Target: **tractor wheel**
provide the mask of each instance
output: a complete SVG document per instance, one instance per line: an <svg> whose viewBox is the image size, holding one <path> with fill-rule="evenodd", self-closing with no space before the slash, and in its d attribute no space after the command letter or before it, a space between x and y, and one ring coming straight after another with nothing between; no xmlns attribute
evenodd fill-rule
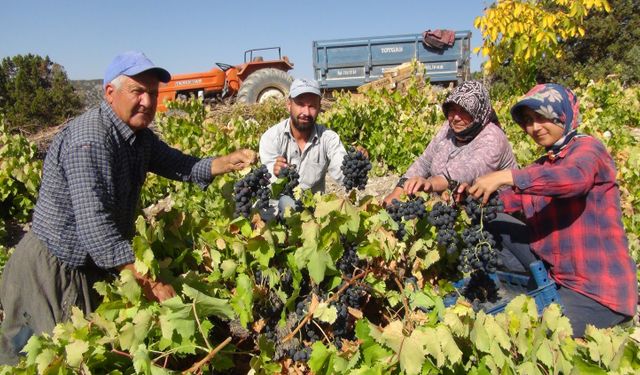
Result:
<svg viewBox="0 0 640 375"><path fill-rule="evenodd" d="M286 98L293 78L284 71L272 68L263 68L252 73L243 81L238 93L237 101L244 103L261 103L271 98L280 99Z"/></svg>

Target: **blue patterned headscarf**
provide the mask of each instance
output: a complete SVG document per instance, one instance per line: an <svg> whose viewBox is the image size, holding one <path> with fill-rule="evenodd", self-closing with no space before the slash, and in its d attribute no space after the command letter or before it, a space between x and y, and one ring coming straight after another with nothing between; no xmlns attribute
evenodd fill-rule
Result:
<svg viewBox="0 0 640 375"><path fill-rule="evenodd" d="M579 103L574 93L570 90L558 84L549 83L535 86L516 103L511 109L511 114L515 122L522 126L523 120L522 116L524 107L527 107L552 121L557 125L563 128L563 137L554 144L550 149L558 149L563 147L577 132L577 128L580 123Z"/></svg>

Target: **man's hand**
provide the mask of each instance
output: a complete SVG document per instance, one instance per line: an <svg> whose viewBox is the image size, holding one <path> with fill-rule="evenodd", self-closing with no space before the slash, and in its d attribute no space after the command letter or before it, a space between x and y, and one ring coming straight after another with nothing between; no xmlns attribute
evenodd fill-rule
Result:
<svg viewBox="0 0 640 375"><path fill-rule="evenodd" d="M147 282L143 282L141 285L144 294L147 299L160 302L173 297L177 295L173 287L169 284L167 284L157 280L153 281L149 279Z"/></svg>
<svg viewBox="0 0 640 375"><path fill-rule="evenodd" d="M396 187L390 194L385 197L382 203L383 207L387 207L391 205L393 200L395 199L400 200L400 198L403 192L403 188L399 187Z"/></svg>
<svg viewBox="0 0 640 375"><path fill-rule="evenodd" d="M119 268L121 271L126 269L132 272L136 280L141 287L144 295L148 300L161 302L172 297L176 296L176 292L172 286L159 280L152 280L149 276L139 273L135 268L135 264L127 264Z"/></svg>
<svg viewBox="0 0 640 375"><path fill-rule="evenodd" d="M246 149L241 149L224 156L217 157L212 162L211 169L212 175L219 175L243 169L253 164L257 161L257 153L252 150Z"/></svg>
<svg viewBox="0 0 640 375"><path fill-rule="evenodd" d="M408 179L404 184L404 190L407 195L415 195L418 191L430 192L433 190L431 182L428 178L421 177L413 177Z"/></svg>
<svg viewBox="0 0 640 375"><path fill-rule="evenodd" d="M482 204L486 204L489 200L490 196L502 186L506 185L509 186L513 186L513 176L511 170L502 170L493 172L477 178L474 182L472 186L467 189L468 193L475 197L477 199L482 197Z"/></svg>
<svg viewBox="0 0 640 375"><path fill-rule="evenodd" d="M288 167L288 165L287 161L284 156L278 156L275 160L273 171L275 176L279 178L280 171L283 169Z"/></svg>
<svg viewBox="0 0 640 375"><path fill-rule="evenodd" d="M353 148L357 151L360 151L367 159L369 158L369 154L367 150L362 146L357 145Z"/></svg>

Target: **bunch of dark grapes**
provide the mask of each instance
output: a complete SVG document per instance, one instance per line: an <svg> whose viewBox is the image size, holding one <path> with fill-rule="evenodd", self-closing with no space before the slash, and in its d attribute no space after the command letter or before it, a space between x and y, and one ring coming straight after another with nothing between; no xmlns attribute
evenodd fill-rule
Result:
<svg viewBox="0 0 640 375"><path fill-rule="evenodd" d="M386 209L386 210L394 221L398 224L399 228L396 232L396 238L403 239L406 234L406 232L403 221L414 219L416 218L421 219L427 215L424 203L425 203L423 197L419 197L405 202L398 201L397 199L393 199L391 204Z"/></svg>
<svg viewBox="0 0 640 375"><path fill-rule="evenodd" d="M349 278L353 276L353 272L357 269L362 269L366 265L366 261L364 259L360 259L357 254L357 244L349 241L344 236L341 240L344 250L342 257L335 263L339 271L344 275Z"/></svg>
<svg viewBox="0 0 640 375"><path fill-rule="evenodd" d="M504 204L497 193L493 193L486 205L481 205L481 202L470 195L467 195L464 202L465 210L473 225L482 222L486 223L496 218L497 214L504 211Z"/></svg>
<svg viewBox="0 0 640 375"><path fill-rule="evenodd" d="M234 186L235 216L243 216L248 219L255 200L256 206L259 209L268 208L271 196L271 192L269 188L270 180L271 176L265 165L263 165L253 170L242 179L236 182Z"/></svg>
<svg viewBox="0 0 640 375"><path fill-rule="evenodd" d="M459 213L455 208L439 200L433 207L428 216L428 220L430 224L436 227L437 231L436 240L439 245L446 249L448 254L452 254L457 251L458 239L457 234L454 228L455 227L455 223Z"/></svg>
<svg viewBox="0 0 640 375"><path fill-rule="evenodd" d="M481 225L474 225L463 230L462 237L464 247L460 253L459 258L458 270L464 273L468 273L478 269L488 273L494 273L501 262L495 249L496 243L492 235L481 227Z"/></svg>
<svg viewBox="0 0 640 375"><path fill-rule="evenodd" d="M338 349L341 349L343 339L350 340L354 340L355 338L354 326L355 320L349 313L349 308L360 309L364 298L367 294L364 288L358 285L351 285L341 294L337 302L331 304L336 307L338 313L336 319L332 325L332 331L334 343Z"/></svg>
<svg viewBox="0 0 640 375"><path fill-rule="evenodd" d="M298 173L295 165L291 164L284 168L280 169L279 173L278 178L286 178L287 182L284 188L281 193L282 195L293 196L293 189L299 185L299 173Z"/></svg>
<svg viewBox="0 0 640 375"><path fill-rule="evenodd" d="M345 156L341 167L344 177L343 184L347 191L356 188L363 191L368 181L368 173L372 167L370 160L360 151L355 150L352 146Z"/></svg>
<svg viewBox="0 0 640 375"><path fill-rule="evenodd" d="M496 284L487 273L481 270L476 270L471 275L469 281L463 289L462 294L466 299L472 303L474 310L478 311L480 308L479 304L487 302L495 303L499 299L498 290L499 290Z"/></svg>

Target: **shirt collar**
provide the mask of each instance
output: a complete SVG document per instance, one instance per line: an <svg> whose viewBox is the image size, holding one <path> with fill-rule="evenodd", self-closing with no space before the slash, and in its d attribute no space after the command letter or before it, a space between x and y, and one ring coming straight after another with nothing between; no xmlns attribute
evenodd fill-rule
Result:
<svg viewBox="0 0 640 375"><path fill-rule="evenodd" d="M101 109L104 115L115 127L119 134L123 137L125 141L131 145L133 145L136 139L136 135L134 131L123 121L118 117L111 107L106 101L102 101L101 105Z"/></svg>

